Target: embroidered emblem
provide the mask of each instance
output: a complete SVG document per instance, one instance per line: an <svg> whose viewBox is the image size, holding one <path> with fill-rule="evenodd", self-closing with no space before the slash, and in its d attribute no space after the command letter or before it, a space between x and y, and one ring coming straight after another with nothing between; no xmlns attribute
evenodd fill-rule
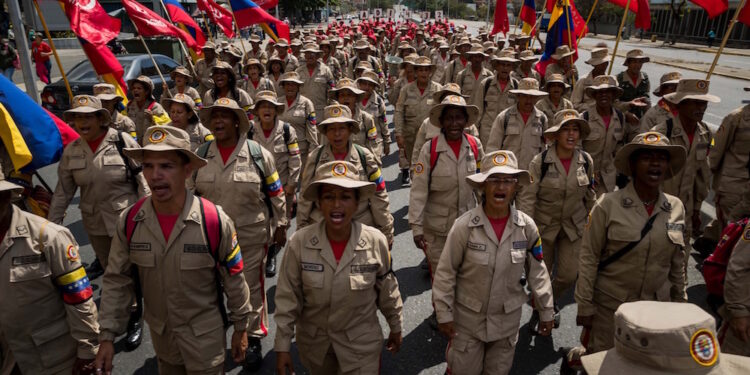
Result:
<svg viewBox="0 0 750 375"><path fill-rule="evenodd" d="M644 143L647 144L652 144L660 142L661 135L659 133L651 132L645 135L644 139Z"/></svg>
<svg viewBox="0 0 750 375"><path fill-rule="evenodd" d="M80 259L77 247L72 244L69 244L66 249L66 257L69 261L74 262L78 261Z"/></svg>
<svg viewBox="0 0 750 375"><path fill-rule="evenodd" d="M332 171L332 175L338 177L345 176L347 173L347 166L343 163L337 163L333 166Z"/></svg>
<svg viewBox="0 0 750 375"><path fill-rule="evenodd" d="M420 174L424 172L424 165L421 163L417 163L414 168L415 175L416 174Z"/></svg>
<svg viewBox="0 0 750 375"><path fill-rule="evenodd" d="M506 154L501 152L494 156L492 160L494 165L498 166L502 166L508 163L508 158Z"/></svg>
<svg viewBox="0 0 750 375"><path fill-rule="evenodd" d="M301 265L303 271L319 272L323 272L324 268L325 267L321 264L310 263L302 262Z"/></svg>
<svg viewBox="0 0 750 375"><path fill-rule="evenodd" d="M163 142L166 138L166 134L163 130L157 129L150 134L149 139L150 143L154 144L157 143Z"/></svg>
<svg viewBox="0 0 750 375"><path fill-rule="evenodd" d="M690 344L690 352L693 359L702 366L712 366L716 361L718 357L717 345L716 340L712 332L705 329L703 329L698 331L692 336Z"/></svg>

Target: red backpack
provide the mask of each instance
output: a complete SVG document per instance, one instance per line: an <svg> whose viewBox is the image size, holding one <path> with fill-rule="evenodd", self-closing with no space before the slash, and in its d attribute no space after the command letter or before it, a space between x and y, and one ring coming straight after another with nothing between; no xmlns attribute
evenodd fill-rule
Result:
<svg viewBox="0 0 750 375"><path fill-rule="evenodd" d="M711 296L723 298L724 294L724 284L728 263L736 244L742 235L749 219L745 218L738 221L729 223L722 232L720 240L714 251L709 257L704 260L702 268L702 272L706 285L707 292Z"/></svg>

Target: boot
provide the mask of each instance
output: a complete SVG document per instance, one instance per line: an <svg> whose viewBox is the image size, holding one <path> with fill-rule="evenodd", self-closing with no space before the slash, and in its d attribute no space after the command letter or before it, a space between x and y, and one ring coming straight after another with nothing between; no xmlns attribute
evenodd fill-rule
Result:
<svg viewBox="0 0 750 375"><path fill-rule="evenodd" d="M554 319L554 327L555 329L559 328L561 319L560 309L558 305L555 303L553 309L554 307L553 321Z"/></svg>
<svg viewBox="0 0 750 375"><path fill-rule="evenodd" d="M245 361L243 367L246 371L255 372L259 370L262 364L263 358L262 354L262 350L260 338L254 337L249 337L249 345L246 354Z"/></svg>
<svg viewBox="0 0 750 375"><path fill-rule="evenodd" d="M265 270L265 275L267 278L271 278L275 276L277 272L276 261L276 256L278 252L276 244L269 247L269 248Z"/></svg>
<svg viewBox="0 0 750 375"><path fill-rule="evenodd" d="M438 323L435 312L434 312L425 320L427 321L429 326L434 330L437 330L438 328Z"/></svg>
<svg viewBox="0 0 750 375"><path fill-rule="evenodd" d="M128 323L127 330L127 335L125 341L125 347L126 351L132 351L138 348L141 343L142 339L142 324L141 317L135 312L133 312Z"/></svg>
<svg viewBox="0 0 750 375"><path fill-rule="evenodd" d="M92 263L85 268L86 273L90 281L92 281L99 277L103 275L104 271L104 270L98 258L96 258Z"/></svg>
<svg viewBox="0 0 750 375"><path fill-rule="evenodd" d="M402 187L407 187L411 186L410 174L409 169L402 169L401 174Z"/></svg>

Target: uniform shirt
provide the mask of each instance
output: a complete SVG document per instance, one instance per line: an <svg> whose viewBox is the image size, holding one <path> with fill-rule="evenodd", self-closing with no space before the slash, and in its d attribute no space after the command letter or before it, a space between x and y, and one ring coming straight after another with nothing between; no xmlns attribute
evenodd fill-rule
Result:
<svg viewBox="0 0 750 375"><path fill-rule="evenodd" d="M263 50L259 48L258 49L256 53L256 51L251 49L252 50L247 51L247 52L243 59L243 65L246 65L248 60L252 59L256 59L260 61L260 63L265 67L268 61L268 54Z"/></svg>
<svg viewBox="0 0 750 375"><path fill-rule="evenodd" d="M624 103L640 97L645 97L650 107L650 95L651 91L649 78L647 74L641 71L635 83L627 72L628 71L622 71L616 76L619 85L624 91L618 100L618 103ZM629 109L620 107L621 110L628 110L640 118L643 114L643 109L637 107L633 107Z"/></svg>
<svg viewBox="0 0 750 375"><path fill-rule="evenodd" d="M304 96L312 101L317 113L322 113L328 102L328 93L331 88L335 86L333 74L329 68L324 64L318 61L311 75L306 65L301 66L296 70L300 78L304 83L299 90L300 95Z"/></svg>
<svg viewBox="0 0 750 375"><path fill-rule="evenodd" d="M441 134L441 129L431 123L429 118L426 118L421 124L416 136L414 146L415 153L413 151L411 163L413 164L417 163L419 158L422 147L425 143ZM479 133L475 125L470 125L464 129L464 133L471 135L479 140Z"/></svg>
<svg viewBox="0 0 750 375"><path fill-rule="evenodd" d="M446 73L446 71L451 62L450 55L446 53L445 57L441 56L439 51L432 56L432 62L435 66L435 70L431 79L437 82L444 82L444 78Z"/></svg>
<svg viewBox="0 0 750 375"><path fill-rule="evenodd" d="M574 242L582 236L588 212L593 205L595 198L594 190L589 186L594 174L593 161L590 155L581 149L576 149L571 159L570 167L567 172L557 153L555 143L549 146L546 156L542 159L543 153L537 154L530 163L529 170L534 182L523 188L519 193L517 204L518 209L529 215L539 227L540 232L544 238L555 238L560 231L564 232L570 241ZM547 164L547 170L545 176L541 179L541 172L543 164ZM588 161L588 170L585 168Z"/></svg>
<svg viewBox="0 0 750 375"><path fill-rule="evenodd" d="M577 111L582 112L593 107L596 103L595 99L591 97L585 93L586 89L594 84L594 79L593 70L590 72L580 80L576 81L570 100Z"/></svg>
<svg viewBox="0 0 750 375"><path fill-rule="evenodd" d="M166 93L162 93L160 100L161 103L166 98L173 98L176 94L180 93L185 95L191 98L194 102L196 106L202 106L202 99L200 93L194 87L187 86L183 92L178 92L178 88L176 87L171 88L169 91L171 95L167 97Z"/></svg>
<svg viewBox="0 0 750 375"><path fill-rule="evenodd" d="M652 107L641 117L638 132L638 134L643 133L648 131L655 126L667 121L668 119L673 117L672 112L662 98L656 105Z"/></svg>
<svg viewBox="0 0 750 375"><path fill-rule="evenodd" d="M384 76L383 70L377 57L369 55L367 60L372 66L374 71L379 77L381 81L381 87L382 85L382 80ZM354 79L354 72L358 63L360 61L358 57L353 57L355 58L350 59L346 74L348 78Z"/></svg>
<svg viewBox="0 0 750 375"><path fill-rule="evenodd" d="M242 269L242 256L237 240L233 222L221 207L217 206L221 228L221 241L219 245L217 258L221 261L221 266L217 267L217 260L211 255L203 229L203 217L199 199L188 192L184 206L168 240L164 239L151 198L147 198L133 218L136 224L129 243L125 233L127 210L120 216L110 252L109 264L103 278L100 314L101 333L99 340L113 340L116 334L124 331L129 319L129 307L134 297L132 282L131 267L136 265L143 292L144 319L152 331L162 336L166 331L191 329L195 336L224 328L217 300L216 275L218 271L226 295L228 316L236 331L245 331L252 316L248 288ZM222 341L213 345L226 345Z"/></svg>
<svg viewBox="0 0 750 375"><path fill-rule="evenodd" d="M128 133L131 137L136 138L136 129L135 124L133 120L117 111L111 116L112 120L109 125L112 128L118 131Z"/></svg>
<svg viewBox="0 0 750 375"><path fill-rule="evenodd" d="M427 230L439 236L446 236L451 227L458 217L475 207L477 203L474 191L465 180L467 176L475 174L478 169L477 159L481 161L484 154L481 143L477 142L478 156L474 154L466 136L462 137L458 156L457 157L442 133L434 141L438 142L435 146L437 160L433 170L431 156L431 142L426 142L419 152L418 160L413 167L413 176L409 199L409 223L413 232L414 236L421 235Z"/></svg>
<svg viewBox="0 0 750 375"><path fill-rule="evenodd" d="M248 93L244 90L238 87L236 91L239 97L235 97L233 90L229 91L226 97L230 99L235 100L240 107L247 112L249 111L253 103L253 100ZM215 103L214 94L214 89L210 89L204 94L203 99L203 106L206 107L211 106ZM222 98L220 95L216 98Z"/></svg>
<svg viewBox="0 0 750 375"><path fill-rule="evenodd" d="M278 80L273 74L269 72L264 76L267 78L273 83L278 98L282 98L285 96L285 92L280 82L282 75L281 73L278 78Z"/></svg>
<svg viewBox="0 0 750 375"><path fill-rule="evenodd" d="M379 135L379 130L376 125L375 120L371 114L361 110L359 105L356 105L352 118L358 123L359 131L351 135L350 139L353 143L358 144L369 149L376 157L380 165L381 163L381 156L383 153L383 140Z"/></svg>
<svg viewBox="0 0 750 375"><path fill-rule="evenodd" d="M486 78L493 76L492 72L484 67L480 70L478 75L473 71L471 65L470 65L459 73L456 79L456 83L460 86L462 95L468 97L467 102L475 102L474 93L482 89L478 87L480 82L481 82Z"/></svg>
<svg viewBox="0 0 750 375"><path fill-rule="evenodd" d="M729 318L742 318L750 316L750 271L750 246L750 223L745 228L741 238L736 244L731 254L727 268L725 281L724 296L726 303L726 311Z"/></svg>
<svg viewBox="0 0 750 375"><path fill-rule="evenodd" d="M285 67L284 71L287 72L296 71L297 69L300 65L299 60L293 55L289 53L288 52L286 56L283 60Z"/></svg>
<svg viewBox="0 0 750 375"><path fill-rule="evenodd" d="M598 305L614 311L621 303L645 300L687 302L685 278L685 244L683 234L685 222L684 207L678 198L661 192L652 214L648 215L631 182L625 188L606 194L597 200L589 215L580 250L578 278L575 291L575 299L578 304L578 316L593 316ZM598 270L599 263L608 258L628 244L641 238L641 230L652 215L658 215L649 233L628 253L602 270Z"/></svg>
<svg viewBox="0 0 750 375"><path fill-rule="evenodd" d="M394 103L397 103L400 93L402 88L409 83L404 72L401 72L401 74L389 88L389 92L387 97L390 104L395 105Z"/></svg>
<svg viewBox="0 0 750 375"><path fill-rule="evenodd" d="M361 110L371 115L374 119L377 130L379 143L390 142L390 130L388 126L386 114L386 107L385 100L377 93L373 92L363 105L361 101L358 105ZM377 156L384 157L382 153Z"/></svg>
<svg viewBox="0 0 750 375"><path fill-rule="evenodd" d="M244 89L248 94L251 98L255 98L257 92L267 90L275 92L276 88L271 80L265 77L260 76L258 81L257 86L252 82L250 78L244 81Z"/></svg>
<svg viewBox="0 0 750 375"><path fill-rule="evenodd" d="M298 94L294 100L290 105L285 96L279 100L285 105L285 111L279 116L279 120L291 124L294 128L300 142L301 151L305 153L309 150L318 146L318 135L316 113L313 103L307 98Z"/></svg>
<svg viewBox="0 0 750 375"><path fill-rule="evenodd" d="M714 144L709 155L710 168L714 176L713 187L719 191L738 195L738 186L745 186L750 178L747 167L750 162L750 105L746 105L733 111L724 118L720 127L714 136Z"/></svg>
<svg viewBox="0 0 750 375"><path fill-rule="evenodd" d="M50 206L48 220L57 223L62 223L66 211L76 192L80 187L81 193L79 206L84 227L88 235L104 235L112 237L117 229L116 222L121 212L137 201L138 197L148 195L149 191L146 181L142 173L132 177L138 185L137 192L133 186L133 181L126 179L127 168L126 163L130 163L131 168L137 168L139 164L123 156L118 152L116 144L121 136L126 148L138 148L137 143L128 135L109 128L94 153L83 138L76 139L65 148L58 167L58 182Z"/></svg>
<svg viewBox="0 0 750 375"><path fill-rule="evenodd" d="M578 70L574 67L571 68L574 72L572 77L567 76L557 63L553 63L547 66L544 79L546 81L550 79L553 74L562 74L566 83L572 87L574 87L575 82L579 80ZM571 98L571 93L572 92L568 91L563 95L567 98Z"/></svg>
<svg viewBox="0 0 750 375"><path fill-rule="evenodd" d="M433 81L429 81L424 91L421 93L415 81L405 85L401 90L395 108L394 120L395 126L395 135L416 134L416 133L423 120L429 116L429 112L433 105L433 94L441 89L441 86Z"/></svg>
<svg viewBox="0 0 750 375"><path fill-rule="evenodd" d="M518 87L518 81L513 78L509 78L504 88L501 87L496 75L486 78L479 84L472 103L479 108L480 117L477 122L482 143L487 146L493 124L498 114L511 107L515 106L516 102L516 97L509 91Z"/></svg>
<svg viewBox="0 0 750 375"><path fill-rule="evenodd" d="M588 111L589 124L591 131L587 138L582 141L584 150L590 154L594 161L594 171L597 178L597 188L599 192L605 191L610 192L614 191L617 170L614 165L614 157L616 153L624 144L624 124L621 123L615 109L612 107L611 118L608 128L595 108Z"/></svg>
<svg viewBox="0 0 750 375"><path fill-rule="evenodd" d="M519 67L512 71L511 73L511 77L519 81L523 79L524 78L533 78L537 80L541 85L542 79L542 78L539 72L538 72L532 67L528 73L522 71L520 67L519 65Z"/></svg>
<svg viewBox="0 0 750 375"><path fill-rule="evenodd" d="M145 102L143 107L141 107L133 100L128 102L127 107L127 115L135 124L136 138L140 144L147 128L154 125L165 125L170 122L169 116L161 105L155 101L149 99ZM150 116L145 112L149 110L151 114Z"/></svg>
<svg viewBox="0 0 750 375"><path fill-rule="evenodd" d="M92 298L93 292L80 260L78 245L69 230L11 205L11 218L9 228L0 241L0 292L4 298L0 308L0 347L11 352L15 362L6 358L0 365L1 373L10 373L15 363L22 374L56 374L72 368L76 358L93 360L97 354L99 329L96 306Z"/></svg>
<svg viewBox="0 0 750 375"><path fill-rule="evenodd" d="M490 342L517 336L520 323L521 307L527 302L528 297L520 281L524 272L524 266L528 266L526 276L542 321L551 321L553 313L553 296L548 272L542 258L541 238L533 221L529 216L511 206L509 219L502 238L498 240L494 230L482 207L478 206L457 219L448 236L445 249L451 249L442 253L436 270L432 290L438 323L454 322L457 327L484 342Z"/></svg>
<svg viewBox="0 0 750 375"><path fill-rule="evenodd" d="M214 83L211 74L211 69L220 61L217 56L211 63L207 63L206 59L201 59L196 62L195 67L196 79L199 84L198 90L201 95L214 87Z"/></svg>
<svg viewBox="0 0 750 375"><path fill-rule="evenodd" d="M188 124L186 128L182 129L187 132L190 138L190 149L195 152L201 145L214 139L214 137L210 130L203 125L199 122Z"/></svg>
<svg viewBox="0 0 750 375"><path fill-rule="evenodd" d="M443 77L443 81L441 83L444 85L448 83L457 83L457 77L460 72L465 69L470 67L470 63L467 59L465 64L460 57L457 57L448 64L446 71Z"/></svg>
<svg viewBox="0 0 750 375"><path fill-rule="evenodd" d="M548 120L554 119L555 114L560 111L566 109L574 109L574 106L571 101L563 97L560 98L560 102L557 106L550 100L549 96L545 96L538 101L535 106L537 109L541 111L547 116Z"/></svg>
<svg viewBox="0 0 750 375"><path fill-rule="evenodd" d="M276 352L290 352L292 338L296 337L297 346L317 365L321 366L331 345L343 372L350 371L360 366L360 356L364 353L379 353L383 345L383 335L376 311L381 311L392 333L402 332L403 306L395 274L391 270L387 238L376 229L360 223L355 220L352 224L351 234L340 262L336 262L325 229L325 223L321 222L298 230L292 236L281 264L275 299L276 309L274 316L277 326L274 348Z"/></svg>
<svg viewBox="0 0 750 375"><path fill-rule="evenodd" d="M326 57L323 57L321 60L331 71L333 75L335 83L336 82L343 77L343 72L341 66L341 64L335 57L330 56Z"/></svg>
<svg viewBox="0 0 750 375"><path fill-rule="evenodd" d="M487 144L488 152L499 150L508 150L513 152L518 158L518 165L527 167L535 155L543 151L545 144L543 132L548 128L549 124L547 117L542 112L535 108L524 123L523 117L517 107L513 106L500 113L496 118L493 124Z"/></svg>
<svg viewBox="0 0 750 375"><path fill-rule="evenodd" d="M357 211L353 219L362 224L374 226L384 234L390 243L393 238L393 228L394 220L389 207L389 198L385 187L385 183L379 163L376 157L369 149L362 147L362 151L366 160L361 161L358 150L350 144L349 151L343 160L350 162L357 166L360 179L364 181L376 183L376 192L368 198L360 200ZM309 153L301 178L300 192L304 190L312 183L317 166L336 160L329 144L324 144ZM306 200L301 194L298 201L297 227L301 228L322 220L322 215L314 202Z"/></svg>
<svg viewBox="0 0 750 375"><path fill-rule="evenodd" d="M273 155L274 161L282 184L286 191L293 192L298 184L301 165L300 152L296 131L292 126L277 119L276 123L269 136L266 137L263 129L258 121L252 121L252 139L258 143ZM284 124L289 127L289 141L284 140Z"/></svg>

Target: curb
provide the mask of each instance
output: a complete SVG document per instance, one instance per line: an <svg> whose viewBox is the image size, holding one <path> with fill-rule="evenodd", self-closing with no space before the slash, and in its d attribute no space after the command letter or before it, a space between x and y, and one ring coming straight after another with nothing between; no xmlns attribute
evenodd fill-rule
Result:
<svg viewBox="0 0 750 375"><path fill-rule="evenodd" d="M684 50L688 50L716 54L719 48L714 49L710 48L706 46L694 46L696 47L681 46L676 44L674 45L669 45L669 48L672 48ZM621 40L621 42L635 43L640 44L648 45L653 47L658 48L660 43L658 42L665 43L661 40L657 40L657 42L642 42L642 41L627 39L629 40ZM725 48L722 54L727 55L750 57L750 51L746 52L737 52L734 48L728 50ZM594 36L587 36L581 40L588 38L593 39L598 39L612 41L616 39L614 36L602 36L601 34Z"/></svg>

